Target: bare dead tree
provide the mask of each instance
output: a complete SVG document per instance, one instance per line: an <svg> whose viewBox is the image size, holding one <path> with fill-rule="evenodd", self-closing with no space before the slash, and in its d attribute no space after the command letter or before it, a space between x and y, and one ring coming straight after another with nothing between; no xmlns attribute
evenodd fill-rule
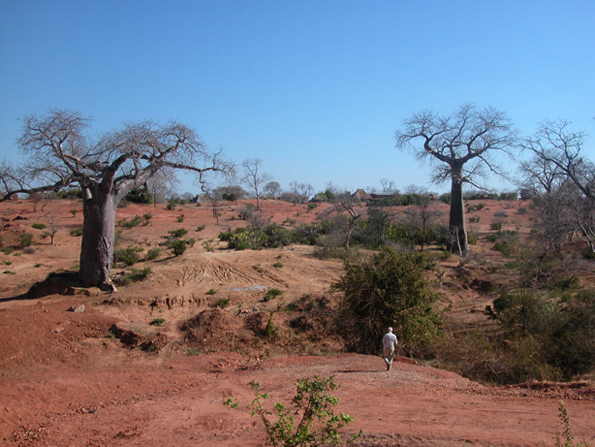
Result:
<svg viewBox="0 0 595 447"><path fill-rule="evenodd" d="M261 172L263 161L258 158L246 159L242 164L244 171L244 175L242 182L246 184L254 190L256 201L257 199L257 210L262 211L260 199L263 186L268 182L272 180L272 177L268 174Z"/></svg>
<svg viewBox="0 0 595 447"><path fill-rule="evenodd" d="M148 190L152 197L154 207L156 208L158 202L165 201L167 196L171 195L175 188L180 183L173 169L171 169L164 167L147 180L146 185Z"/></svg>
<svg viewBox="0 0 595 447"><path fill-rule="evenodd" d="M272 198L276 198L280 197L283 191L282 190L281 185L277 182L275 181L271 181L267 183L266 184L263 189L263 194L264 194Z"/></svg>
<svg viewBox="0 0 595 447"><path fill-rule="evenodd" d="M558 199L556 204L557 212L571 215L574 223L575 234L589 246L591 250L595 253L595 165L583 155L582 150L585 138L584 132L570 130L570 121L562 120L545 120L539 124L536 133L522 142L522 147L531 154L531 160L526 164L535 169L529 170L525 168L525 174L529 176L534 173L533 181L542 185L541 191L537 191L541 200L551 199L555 193ZM553 179L544 187L542 179ZM551 200L548 201L549 209L552 205Z"/></svg>
<svg viewBox="0 0 595 447"><path fill-rule="evenodd" d="M196 173L198 183L203 183L208 172L227 172L231 167L221 159L221 151L210 152L192 128L177 122L160 124L149 121L126 124L122 129L112 131L95 138L88 136L91 119L76 112L54 109L41 116L31 115L24 118L22 135L18 141L25 160L17 169L4 164L0 168L0 186L4 193L3 201L19 193L30 194L45 191L56 191L77 183L83 191L83 231L80 260L79 280L87 286L96 285L112 288L110 278L114 246L116 208L118 204L129 191L144 184L163 168L187 170Z"/></svg>
<svg viewBox="0 0 595 447"><path fill-rule="evenodd" d="M502 174L502 170L493 158L493 154L499 152L510 154L510 149L516 142L516 131L505 114L490 107L483 109L468 104L459 107L451 116L440 116L430 111L424 111L413 115L403 122L403 128L395 133L396 147L401 150L408 149L421 161L434 162L435 170L433 181L437 184L451 179L451 202L449 224L449 249L458 256L466 257L469 251L463 201L463 184L469 183L477 187L476 178L484 174L486 169L497 174ZM419 140L421 144L412 143Z"/></svg>

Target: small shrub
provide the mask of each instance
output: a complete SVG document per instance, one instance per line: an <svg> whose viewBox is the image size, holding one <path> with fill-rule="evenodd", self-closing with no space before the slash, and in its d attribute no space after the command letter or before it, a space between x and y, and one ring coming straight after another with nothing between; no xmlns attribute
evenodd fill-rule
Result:
<svg viewBox="0 0 595 447"><path fill-rule="evenodd" d="M273 313L271 310L265 331L265 336L268 338L275 338L277 335L277 329L273 321Z"/></svg>
<svg viewBox="0 0 595 447"><path fill-rule="evenodd" d="M6 255L10 255L14 250L14 248L12 247L0 247L0 251Z"/></svg>
<svg viewBox="0 0 595 447"><path fill-rule="evenodd" d="M274 410L266 410L263 401L269 398L268 394L261 393L260 384L253 380L249 383L255 394L255 398L247 408L253 416L258 416L264 424L269 443L275 446L298 446L303 447L332 444L337 445L341 444L339 431L355 419L342 413L338 416L334 414L333 407L339 404L339 400L328 393L339 388L333 376L327 378L314 377L298 379L296 396L292 399L293 408L288 408L280 402L275 402L273 406ZM230 398L223 404L238 409L239 403ZM358 434L350 436L347 442L351 443L362 435L361 429ZM320 424L320 430L314 430L314 425L317 420ZM270 421L270 415L276 415L277 421Z"/></svg>
<svg viewBox="0 0 595 447"><path fill-rule="evenodd" d="M14 271L6 270L2 272L4 273L2 274L8 274L15 275L16 273Z"/></svg>
<svg viewBox="0 0 595 447"><path fill-rule="evenodd" d="M185 236L188 232L188 230L184 228L181 228L181 229L169 231L168 233L173 237L175 238L179 238Z"/></svg>
<svg viewBox="0 0 595 447"><path fill-rule="evenodd" d="M441 255L442 259L447 260L451 259L453 254L452 253L451 251L447 250L443 250Z"/></svg>
<svg viewBox="0 0 595 447"><path fill-rule="evenodd" d="M518 212L518 214L527 214L528 211L527 208L523 207L519 207Z"/></svg>
<svg viewBox="0 0 595 447"><path fill-rule="evenodd" d="M200 225L200 227L199 225L195 231L197 232L200 232L204 230L205 229L205 225Z"/></svg>
<svg viewBox="0 0 595 447"><path fill-rule="evenodd" d="M473 216L469 218L469 222L472 223L478 223L480 221L480 217L478 216Z"/></svg>
<svg viewBox="0 0 595 447"><path fill-rule="evenodd" d="M307 212L309 212L317 208L318 205L314 203L309 203L311 204L308 204L307 208Z"/></svg>
<svg viewBox="0 0 595 447"><path fill-rule="evenodd" d="M293 302L289 303L283 308L284 311L289 312L295 311L299 310L299 306L297 303Z"/></svg>
<svg viewBox="0 0 595 447"><path fill-rule="evenodd" d="M208 239L210 240L203 241L202 245L204 249L208 252L214 252L215 249L213 244L214 240L212 239Z"/></svg>
<svg viewBox="0 0 595 447"><path fill-rule="evenodd" d="M149 260L153 260L157 259L160 255L161 253L161 249L157 248L151 248L153 249L149 249L147 253L147 259Z"/></svg>
<svg viewBox="0 0 595 447"><path fill-rule="evenodd" d="M188 248L188 244L187 240L175 239L171 244L172 251L175 256L179 256L183 254L187 249Z"/></svg>
<svg viewBox="0 0 595 447"><path fill-rule="evenodd" d="M154 319L149 323L150 325L159 326L163 326L166 324L166 320L163 318L157 318L155 319Z"/></svg>
<svg viewBox="0 0 595 447"><path fill-rule="evenodd" d="M79 237L77 236L82 236L83 232L83 228L82 227L78 227L80 228L77 228L69 230L69 234L72 236Z"/></svg>
<svg viewBox="0 0 595 447"><path fill-rule="evenodd" d="M284 265L280 262L277 262L273 264L273 267L278 268L282 268L283 266Z"/></svg>
<svg viewBox="0 0 595 447"><path fill-rule="evenodd" d="M201 355L200 354L200 350L197 348L186 348L184 351L185 354L189 356Z"/></svg>
<svg viewBox="0 0 595 447"><path fill-rule="evenodd" d="M263 302L267 302L275 298L275 297L283 295L283 291L280 290L275 288L274 288L267 290L263 297Z"/></svg>
<svg viewBox="0 0 595 447"><path fill-rule="evenodd" d="M121 262L128 266L134 265L136 263L140 260L138 253L140 253L144 250L140 247L136 247L130 246L124 249L116 250L114 253L114 260L117 262Z"/></svg>
<svg viewBox="0 0 595 447"><path fill-rule="evenodd" d="M3 264L9 266L13 263L10 261L3 261Z"/></svg>
<svg viewBox="0 0 595 447"><path fill-rule="evenodd" d="M215 306L223 309L229 305L230 301L228 298L220 298L215 302Z"/></svg>
<svg viewBox="0 0 595 447"><path fill-rule="evenodd" d="M210 290L205 293L208 295L215 295L217 292L217 290L210 288L212 289L208 289Z"/></svg>
<svg viewBox="0 0 595 447"><path fill-rule="evenodd" d="M40 230L42 230L46 228L46 225L42 223L33 223L32 226L32 228Z"/></svg>
<svg viewBox="0 0 595 447"><path fill-rule="evenodd" d="M34 268L39 268L43 266L43 264L39 263L38 263L34 265Z"/></svg>
<svg viewBox="0 0 595 447"><path fill-rule="evenodd" d="M502 222L492 222L490 225L490 229L494 231L501 231L502 229Z"/></svg>
<svg viewBox="0 0 595 447"><path fill-rule="evenodd" d="M71 213L73 218L75 217L78 211L77 209L71 209L69 212Z"/></svg>
<svg viewBox="0 0 595 447"><path fill-rule="evenodd" d="M31 246L33 242L33 238L32 234L26 233L20 235L20 245L23 247L27 247Z"/></svg>
<svg viewBox="0 0 595 447"><path fill-rule="evenodd" d="M139 215L135 215L130 221L124 218L117 221L117 225L125 228L130 229L135 227L141 224L142 220L140 216Z"/></svg>
<svg viewBox="0 0 595 447"><path fill-rule="evenodd" d="M145 280L151 273L152 275L152 270L148 267L141 270L138 270L134 268L132 268L130 273L128 273L125 277L124 285L134 282L139 282Z"/></svg>
<svg viewBox="0 0 595 447"><path fill-rule="evenodd" d="M184 217L185 216L181 215L176 218L177 222L181 222L180 223L184 221Z"/></svg>
<svg viewBox="0 0 595 447"><path fill-rule="evenodd" d="M471 245L476 245L477 241L478 238L476 234L472 233L468 233L467 235L468 243Z"/></svg>
<svg viewBox="0 0 595 447"><path fill-rule="evenodd" d="M167 210L175 210L176 206L176 203L172 201L168 202L168 203L166 207Z"/></svg>

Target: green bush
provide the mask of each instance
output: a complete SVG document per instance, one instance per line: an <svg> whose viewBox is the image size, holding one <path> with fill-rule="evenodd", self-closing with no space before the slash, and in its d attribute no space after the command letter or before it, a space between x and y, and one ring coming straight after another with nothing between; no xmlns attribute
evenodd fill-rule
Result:
<svg viewBox="0 0 595 447"><path fill-rule="evenodd" d="M263 297L263 301L267 302L279 296L283 295L283 291L280 290L275 288L272 288L267 290Z"/></svg>
<svg viewBox="0 0 595 447"><path fill-rule="evenodd" d="M559 292L539 292L523 290L515 294L503 294L490 306L486 307L486 314L500 323L505 331L505 335L515 346L532 339L531 357L534 364L541 363L556 369L562 374L564 379L569 380L578 375L592 371L595 366L595 340L592 335L592 329L595 325L595 289L586 289L574 295L566 295ZM543 377L542 379L556 380L560 377Z"/></svg>
<svg viewBox="0 0 595 447"><path fill-rule="evenodd" d="M28 247L32 245L33 243L33 235L28 233L24 233L20 235L20 243L21 247Z"/></svg>
<svg viewBox="0 0 595 447"><path fill-rule="evenodd" d="M138 254L144 250L140 247L136 247L130 246L124 249L114 250L114 258L115 262L119 262L123 263L127 266L131 266L138 262L139 262L140 258Z"/></svg>
<svg viewBox="0 0 595 447"><path fill-rule="evenodd" d="M215 305L215 306L223 309L224 308L228 306L230 302L229 298L220 298L216 300Z"/></svg>
<svg viewBox="0 0 595 447"><path fill-rule="evenodd" d="M128 229L134 228L142 223L142 219L139 215L135 215L129 222L126 218L121 219L117 221L117 225Z"/></svg>
<svg viewBox="0 0 595 447"><path fill-rule="evenodd" d="M81 226L80 228L70 229L69 232L70 235L78 237L78 236L82 236L83 232L83 228Z"/></svg>
<svg viewBox="0 0 595 447"><path fill-rule="evenodd" d="M155 318L149 323L150 325L159 326L163 326L166 324L166 320L163 318Z"/></svg>
<svg viewBox="0 0 595 447"><path fill-rule="evenodd" d="M197 232L200 232L204 230L205 229L205 225L200 225L200 227L199 225L195 231Z"/></svg>
<svg viewBox="0 0 595 447"><path fill-rule="evenodd" d="M342 311L341 330L351 349L368 354L377 353L379 341L389 325L395 328L395 333L403 339L402 348L411 355L421 347L433 341L440 333L441 318L432 308L440 295L431 290L429 281L424 278L425 271L435 268L435 259L432 255L422 252L400 253L388 248L384 248L371 259L345 262L345 272L338 282L333 285L333 289L345 293L341 305Z"/></svg>
<svg viewBox="0 0 595 447"><path fill-rule="evenodd" d="M272 265L272 266L276 268L282 268L283 266L283 264L281 262L277 262Z"/></svg>
<svg viewBox="0 0 595 447"><path fill-rule="evenodd" d="M176 220L176 221L181 223L182 222L184 221L184 217L185 216L181 215L177 217Z"/></svg>
<svg viewBox="0 0 595 447"><path fill-rule="evenodd" d="M139 282L145 280L151 273L152 275L152 270L148 267L140 270L132 268L130 273L127 274L124 279L124 285L134 282Z"/></svg>
<svg viewBox="0 0 595 447"><path fill-rule="evenodd" d="M175 238L179 238L185 236L188 232L188 230L184 228L180 228L182 229L168 231L168 232L171 236Z"/></svg>
<svg viewBox="0 0 595 447"><path fill-rule="evenodd" d="M33 223L32 226L32 228L40 230L42 230L46 228L46 225L42 223Z"/></svg>
<svg viewBox="0 0 595 447"><path fill-rule="evenodd" d="M153 248L148 250L146 259L147 258L149 260L153 260L157 259L160 255L161 253L161 249L157 248Z"/></svg>
<svg viewBox="0 0 595 447"><path fill-rule="evenodd" d="M177 239L172 242L171 241L171 246L173 253L176 257L181 255L187 250L188 246L188 240Z"/></svg>
<svg viewBox="0 0 595 447"><path fill-rule="evenodd" d="M6 255L10 255L14 250L14 248L12 247L0 247L0 251Z"/></svg>
<svg viewBox="0 0 595 447"><path fill-rule="evenodd" d="M492 222L490 225L490 230L494 231L498 231L498 232L502 230L502 222Z"/></svg>
<svg viewBox="0 0 595 447"><path fill-rule="evenodd" d="M211 295L215 295L217 292L217 290L210 288L212 289L208 289L210 290L206 292L206 294Z"/></svg>
<svg viewBox="0 0 595 447"><path fill-rule="evenodd" d="M249 384L255 392L255 398L247 408L253 416L258 416L264 424L268 440L273 446L298 447L316 446L329 444L340 445L341 441L339 431L353 421L353 418L342 413L338 417L334 413L332 408L340 403L338 399L329 394L331 391L338 390L339 386L332 376L328 378L322 378L315 376L311 378L302 378L298 380L296 396L292 399L293 408L288 408L280 402L275 402L272 410L267 410L264 406L264 402L269 396L260 392L260 384L252 380ZM239 403L230 398L223 404L238 409ZM350 436L347 442L352 442L361 436L362 430L357 434ZM315 421L319 423L320 429L314 430ZM276 421L270 421L271 414L277 417Z"/></svg>

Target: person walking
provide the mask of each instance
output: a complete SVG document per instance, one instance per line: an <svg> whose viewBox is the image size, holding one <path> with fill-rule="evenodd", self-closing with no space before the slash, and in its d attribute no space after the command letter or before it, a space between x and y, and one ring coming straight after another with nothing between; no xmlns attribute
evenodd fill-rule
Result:
<svg viewBox="0 0 595 447"><path fill-rule="evenodd" d="M398 343L397 337L393 332L393 328L388 326L388 332L384 335L382 340L383 348L383 358L387 366L387 370L391 370L393 360L395 356L395 350Z"/></svg>

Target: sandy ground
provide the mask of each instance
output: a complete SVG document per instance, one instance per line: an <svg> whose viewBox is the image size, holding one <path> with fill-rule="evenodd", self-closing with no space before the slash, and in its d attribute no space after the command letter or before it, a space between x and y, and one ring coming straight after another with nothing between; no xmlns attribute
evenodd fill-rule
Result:
<svg viewBox="0 0 595 447"><path fill-rule="evenodd" d="M137 267L150 266L154 273L144 282L121 288L113 295L94 289L72 289L31 299L24 295L34 282L44 279L48 273L77 267L80 239L69 235L67 230L81 225L81 213L70 213L78 204L66 201L34 213L29 201L0 204L2 246L15 245L21 232L33 233L35 242L32 252L19 249L8 255L0 254L2 273L0 283L0 444L8 446L265 446L265 433L261 422L244 408L234 409L222 405L230 397L246 405L253 399L248 381L258 380L273 401L291 402L297 378L334 375L340 385L338 410L356 418L345 432L364 430L359 446L523 446L554 445L556 431L561 428L557 400L564 399L576 441L595 442L595 391L592 384L535 384L531 386L487 387L442 370L401 362L387 372L380 357L341 353L341 343L314 317L333 311L329 285L341 274L341 262L317 260L309 246L257 251L229 251L215 237L223 229L246 224L237 219L237 204L224 209L218 226L207 207L185 206L173 211L132 205L119 211L118 219L151 212L154 216L148 226L123 231L124 244L157 247L169 230L186 227L197 245L177 259L165 254L157 261L142 261ZM480 311L494 296L457 283L451 271L458 262L454 260L442 264L443 307L448 307L450 317L464 324L474 324L483 318ZM267 201L263 207L274 222L311 222L319 209L308 212L306 207ZM476 231L486 231L497 210L506 207L509 227L527 232L527 217L516 212L520 204L492 204L482 212ZM247 331L245 321L264 315L253 324L264 324L273 311L280 338L267 344ZM61 218L54 246L30 225L47 220L49 208ZM114 336L114 324L152 342L156 348L147 352ZM482 255L482 262L467 267L478 276L489 273L495 254L481 247L471 248ZM187 339L180 326L199 315L204 316L195 340ZM283 296L263 303L263 291L274 287L283 291ZM302 328L291 328L283 323L304 315L312 317ZM292 313L279 310L289 302L307 306ZM230 299L224 310L212 306L220 298ZM155 318L164 318L165 326L150 325ZM204 242L212 240L215 252L207 251ZM192 231L199 225L207 225L201 232ZM84 304L83 312L71 311ZM124 269L114 268L115 276Z"/></svg>

